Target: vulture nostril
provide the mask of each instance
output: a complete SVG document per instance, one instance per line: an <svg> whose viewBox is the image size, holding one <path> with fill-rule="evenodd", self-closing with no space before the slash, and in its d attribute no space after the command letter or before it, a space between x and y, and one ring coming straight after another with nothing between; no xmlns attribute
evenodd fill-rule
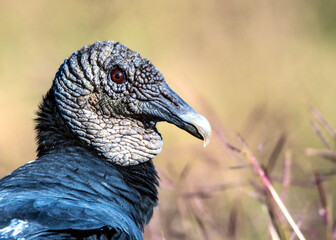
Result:
<svg viewBox="0 0 336 240"><path fill-rule="evenodd" d="M163 90L164 91L161 91L162 96L166 99L171 103L176 106L179 107L178 100L179 99L177 99L167 91Z"/></svg>

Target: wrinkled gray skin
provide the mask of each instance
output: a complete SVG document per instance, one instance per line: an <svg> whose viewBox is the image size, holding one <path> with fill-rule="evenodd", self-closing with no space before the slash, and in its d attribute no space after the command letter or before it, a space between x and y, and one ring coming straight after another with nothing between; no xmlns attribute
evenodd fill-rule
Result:
<svg viewBox="0 0 336 240"><path fill-rule="evenodd" d="M108 42L98 42L84 48L72 54L70 58L65 60L55 77L53 88L59 110L70 128L79 138L111 162L125 166L134 165L145 162L153 158L161 151L162 139L155 127L157 121L168 121L187 131L198 138L208 140L211 134L210 126L206 119L197 113L167 86L163 76L152 64L149 60L140 57L139 53L130 50L120 43L110 41ZM115 67L124 72L126 79L124 83L120 84L114 83L111 79L110 73Z"/></svg>

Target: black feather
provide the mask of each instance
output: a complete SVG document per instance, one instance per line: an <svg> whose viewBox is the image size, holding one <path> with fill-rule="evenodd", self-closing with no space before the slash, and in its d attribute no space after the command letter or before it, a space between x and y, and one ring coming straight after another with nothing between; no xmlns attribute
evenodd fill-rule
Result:
<svg viewBox="0 0 336 240"><path fill-rule="evenodd" d="M152 161L133 166L120 166L109 162L80 141L65 124L57 109L53 92L49 91L45 97L38 113L37 123L38 159L21 167L9 175L0 180L0 239L14 239L18 238L33 239L142 239L143 226L148 223L153 213L153 207L157 205L157 189L158 183L157 174ZM21 221L27 226L14 238L12 232L5 231L15 219Z"/></svg>

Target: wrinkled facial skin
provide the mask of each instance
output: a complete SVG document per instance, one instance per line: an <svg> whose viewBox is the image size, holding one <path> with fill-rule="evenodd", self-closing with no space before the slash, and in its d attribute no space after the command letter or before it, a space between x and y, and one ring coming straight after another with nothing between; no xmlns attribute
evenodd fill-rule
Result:
<svg viewBox="0 0 336 240"><path fill-rule="evenodd" d="M101 155L111 162L122 165L135 165L149 160L156 156L161 150L162 140L155 127L156 121L167 121L174 124L199 138L204 139L204 132L211 133L210 126L204 117L198 114L175 93L167 85L162 74L157 70L149 60L140 57L139 53L131 51L124 45L114 42L97 42L74 53L70 58L65 60L55 77L53 88L56 98L57 105L63 117L70 128L83 142L96 150ZM123 73L124 81L117 83L113 80L112 71L116 69ZM195 116L199 120L194 120Z"/></svg>
<svg viewBox="0 0 336 240"><path fill-rule="evenodd" d="M103 94L105 97L105 101L109 102L108 106L112 106L111 111L116 114L135 117L143 114L143 110L139 105L139 103L153 100L160 95L160 86L164 81L163 75L155 68L149 60L141 58L139 54L133 52L122 45L117 44L114 48L110 56L102 63L103 69L101 85ZM110 74L112 70L117 68L125 74L125 81L120 84L113 82Z"/></svg>

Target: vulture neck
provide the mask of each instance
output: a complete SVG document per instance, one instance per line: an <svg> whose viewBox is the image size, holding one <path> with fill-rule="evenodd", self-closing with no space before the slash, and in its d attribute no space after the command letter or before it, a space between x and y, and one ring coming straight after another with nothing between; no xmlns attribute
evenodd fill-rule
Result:
<svg viewBox="0 0 336 240"><path fill-rule="evenodd" d="M44 98L40 106L37 114L36 125L38 147L37 150L37 156L40 157L56 151L65 153L69 152L86 152L92 154L99 160L108 162L108 166L116 170L121 174L124 183L129 189L136 201L130 201L129 197L120 195L127 201L132 203L134 208L128 212L129 217L132 218L141 230L148 223L153 213L153 207L157 206L158 197L157 186L159 185L157 173L153 163L151 160L137 165L127 166L123 166L109 162L104 157L100 155L93 149L83 143L67 126L60 114L57 108L54 95L52 88ZM115 187L112 183L107 182L112 188ZM78 176L82 178L86 176Z"/></svg>

